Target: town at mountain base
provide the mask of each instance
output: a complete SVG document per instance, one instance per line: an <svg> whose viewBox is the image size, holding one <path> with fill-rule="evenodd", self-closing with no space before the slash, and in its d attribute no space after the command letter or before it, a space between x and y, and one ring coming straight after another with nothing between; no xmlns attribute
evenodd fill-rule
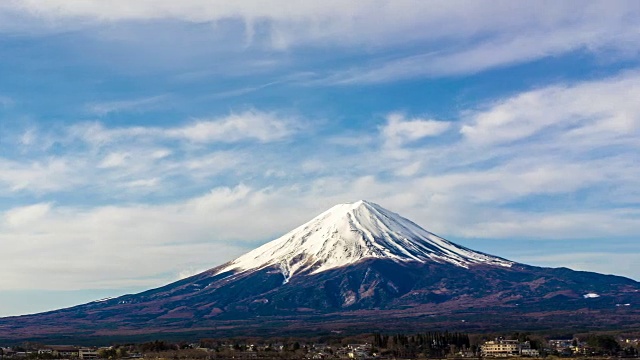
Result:
<svg viewBox="0 0 640 360"><path fill-rule="evenodd" d="M623 277L559 268L543 268L521 264L456 245L429 232L399 215L366 201L348 204L340 204L287 234L228 263L191 277L153 290L40 314L0 319L0 339L52 339L62 337L137 336L156 333L194 334L259 335L396 330L422 330L426 327L436 329L490 331L497 329L598 328L632 328L640 322L640 283Z"/></svg>

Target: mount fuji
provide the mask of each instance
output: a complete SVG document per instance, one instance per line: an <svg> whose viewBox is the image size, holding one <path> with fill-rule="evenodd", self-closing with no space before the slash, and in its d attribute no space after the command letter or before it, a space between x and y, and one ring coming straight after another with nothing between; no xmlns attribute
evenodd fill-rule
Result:
<svg viewBox="0 0 640 360"><path fill-rule="evenodd" d="M285 279L285 283L296 273L316 274L332 269L353 265L366 259L386 259L401 263L412 262L424 263L431 261L439 263L448 263L465 268L477 264L486 264L510 267L513 263L503 259L478 252L456 245L427 231L410 221L373 203L362 200L354 203L337 205L308 222L281 237L254 250L233 261L218 271L223 272L232 270L238 272L242 272L276 266L280 268Z"/></svg>
<svg viewBox="0 0 640 360"><path fill-rule="evenodd" d="M437 328L477 330L564 328L622 328L636 326L640 319L640 283L624 277L571 270L566 268L543 268L522 264L460 246L431 233L405 218L367 200L335 206L281 237L220 266L160 288L45 313L0 319L0 339L67 339L66 336L85 337L185 332L212 335L320 333L327 331L360 331Z"/></svg>

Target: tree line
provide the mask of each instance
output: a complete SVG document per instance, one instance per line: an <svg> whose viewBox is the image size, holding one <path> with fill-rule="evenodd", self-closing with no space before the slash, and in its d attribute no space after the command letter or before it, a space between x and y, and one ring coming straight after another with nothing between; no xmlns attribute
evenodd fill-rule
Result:
<svg viewBox="0 0 640 360"><path fill-rule="evenodd" d="M443 357L450 354L454 354L460 351L471 350L469 335L465 333L453 332L451 333L447 331L443 332L436 331L409 335L404 334L386 335L375 333L373 339L373 344L374 349L378 349L382 354L403 357L413 357L421 355L427 357Z"/></svg>

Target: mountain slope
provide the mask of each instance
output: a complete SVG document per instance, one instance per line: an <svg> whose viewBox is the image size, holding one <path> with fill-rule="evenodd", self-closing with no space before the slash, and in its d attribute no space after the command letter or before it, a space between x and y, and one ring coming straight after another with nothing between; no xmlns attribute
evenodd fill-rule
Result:
<svg viewBox="0 0 640 360"><path fill-rule="evenodd" d="M565 269L548 269L520 264L457 245L428 232L412 222L373 203L359 200L355 203L337 205L296 229L230 262L189 278L148 291L41 314L0 319L0 338L17 338L50 337L59 333L88 336L185 331L191 329L223 329L227 336L231 332L265 334L284 331L283 318L291 332L350 328L368 331L379 326L381 317L385 317L385 329L432 326L473 329L563 327L580 327L633 326L640 321L640 283L627 278Z"/></svg>
<svg viewBox="0 0 640 360"><path fill-rule="evenodd" d="M513 263L503 259L485 254L454 244L427 231L410 221L373 203L362 200L354 203L337 205L308 222L281 237L258 248L242 256L218 271L222 272L230 270L240 271L253 270L275 265L279 266L286 280L298 272L309 272L314 274L331 269L352 265L364 259L376 258L393 260L397 262L415 261L420 262L432 261L449 263L466 268L473 264L489 264L509 267Z"/></svg>

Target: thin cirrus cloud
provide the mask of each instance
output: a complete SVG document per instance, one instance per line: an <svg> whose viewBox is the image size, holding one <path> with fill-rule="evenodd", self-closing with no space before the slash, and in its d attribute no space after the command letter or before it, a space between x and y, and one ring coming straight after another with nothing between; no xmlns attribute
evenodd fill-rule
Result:
<svg viewBox="0 0 640 360"><path fill-rule="evenodd" d="M377 1L373 3L346 3L335 0L292 3L280 0L260 1L228 2L197 0L187 0L177 3L167 0L129 2L125 0L115 0L107 4L98 0L83 0L71 2L60 0L42 2L34 0L13 0L2 5L1 9L53 21L94 21L103 22L126 21L144 21L168 19L189 22L217 22L222 20L237 19L247 23L247 32L259 31L260 22L269 22L275 37L307 38L311 37L321 39L331 38L335 41L380 41L380 35L387 41L401 33L410 38L435 38L477 36L479 32L493 32L499 29L519 30L545 25L550 29L573 23L577 26L588 24L616 23L637 9L632 1L623 1L613 4L604 1L580 2L526 1L515 4L507 1L480 1L470 4L464 1L452 1L436 6L433 2L408 0L396 1ZM307 25L305 31L281 34L286 30L303 24ZM580 12L574 11L576 4L583 4ZM408 29L433 31L419 31L407 32Z"/></svg>
<svg viewBox="0 0 640 360"><path fill-rule="evenodd" d="M130 112L147 111L162 104L164 102L169 99L169 95L160 95L130 100L126 100L103 102L91 103L86 106L87 111L98 116L104 116L112 113L125 112Z"/></svg>
<svg viewBox="0 0 640 360"><path fill-rule="evenodd" d="M8 108L12 106L15 102L11 97L7 96L0 95L0 109L4 108Z"/></svg>
<svg viewBox="0 0 640 360"><path fill-rule="evenodd" d="M233 150L209 149L217 144L266 144L285 140L295 135L304 125L300 119L266 112L249 110L241 113L234 113L209 120L198 120L179 126L158 127L152 126L110 127L101 122L83 123L48 130L31 128L26 131L29 135L29 142L21 141L13 157L0 157L0 184L4 184L2 194L14 193L51 194L67 190L91 187L107 193L110 187L128 189L144 187L161 189L163 185L168 186L185 177L197 182L235 167L251 158L250 153L241 147ZM50 145L44 150L39 147L42 142ZM241 167L233 171L244 172ZM49 148L56 148L54 154Z"/></svg>
<svg viewBox="0 0 640 360"><path fill-rule="evenodd" d="M214 141L225 142L233 142L245 139L257 140L263 142L269 142L282 139L290 135L295 132L296 122L289 119L284 119L272 113L260 113L249 111L239 114L232 114L222 120L206 121L196 121L195 123L179 128L168 129L163 132L164 136L171 138L184 139L195 142L201 143Z"/></svg>
<svg viewBox="0 0 640 360"><path fill-rule="evenodd" d="M417 141L426 137L436 136L440 135L449 129L451 125L449 122L430 120L418 118L412 119L406 119L404 115L399 113L393 113L386 117L387 123L381 129L381 133L385 141L385 145L389 147L397 147Z"/></svg>
<svg viewBox="0 0 640 360"><path fill-rule="evenodd" d="M93 144L106 144L118 141L136 139L152 141L163 140L174 140L205 144L218 142L231 143L246 140L253 140L263 142L270 142L284 139L298 131L302 123L294 118L271 113L250 110L239 113L232 113L226 116L209 120L196 120L190 123L177 127L150 127L140 126L113 128L105 127L101 122L76 124L69 129L69 136L76 139L80 139Z"/></svg>
<svg viewBox="0 0 640 360"><path fill-rule="evenodd" d="M240 23L245 30L241 32L246 41L231 40L231 44L267 46L282 50L307 46L324 48L357 46L366 48L379 60L371 60L362 67L326 71L315 82L334 84L376 83L421 76L442 76L472 73L501 66L520 63L579 50L594 52L605 49L610 57L615 53L637 54L639 40L637 18L640 12L634 1L608 2L604 1L577 2L531 1L512 2L504 1L478 1L471 4L463 1L450 1L445 4L426 1L386 1L345 3L340 1L311 1L296 3L274 0L269 1L215 2L201 0L173 1L135 1L115 0L107 4L100 0L65 1L14 0L0 5L0 16L4 13L8 19L24 17L22 22L8 21L0 30L15 31L16 26L24 32L24 23L31 24L31 28L46 28L40 31L58 31L67 27L91 30L102 24L116 22L140 23L173 20L185 23L213 23L210 32L221 31L232 23ZM212 37L210 42L224 41ZM404 55L390 56L397 52Z"/></svg>
<svg viewBox="0 0 640 360"><path fill-rule="evenodd" d="M517 33L509 33L456 48L449 49L445 48L393 59L375 60L369 64L352 68L334 71L321 78L311 81L311 83L335 85L366 84L382 83L424 77L436 77L471 74L499 67L524 63L551 56L555 56L574 51L583 51L596 54L605 49L612 56L620 55L624 57L640 52L640 34L640 26L635 22L629 23L629 18L621 16L621 24L612 23L609 27L598 27L587 23L556 29L552 32L543 32L538 29L523 34Z"/></svg>
<svg viewBox="0 0 640 360"><path fill-rule="evenodd" d="M98 165L99 168L112 168L119 167L125 164L131 157L130 153L116 152L112 152L107 155Z"/></svg>

